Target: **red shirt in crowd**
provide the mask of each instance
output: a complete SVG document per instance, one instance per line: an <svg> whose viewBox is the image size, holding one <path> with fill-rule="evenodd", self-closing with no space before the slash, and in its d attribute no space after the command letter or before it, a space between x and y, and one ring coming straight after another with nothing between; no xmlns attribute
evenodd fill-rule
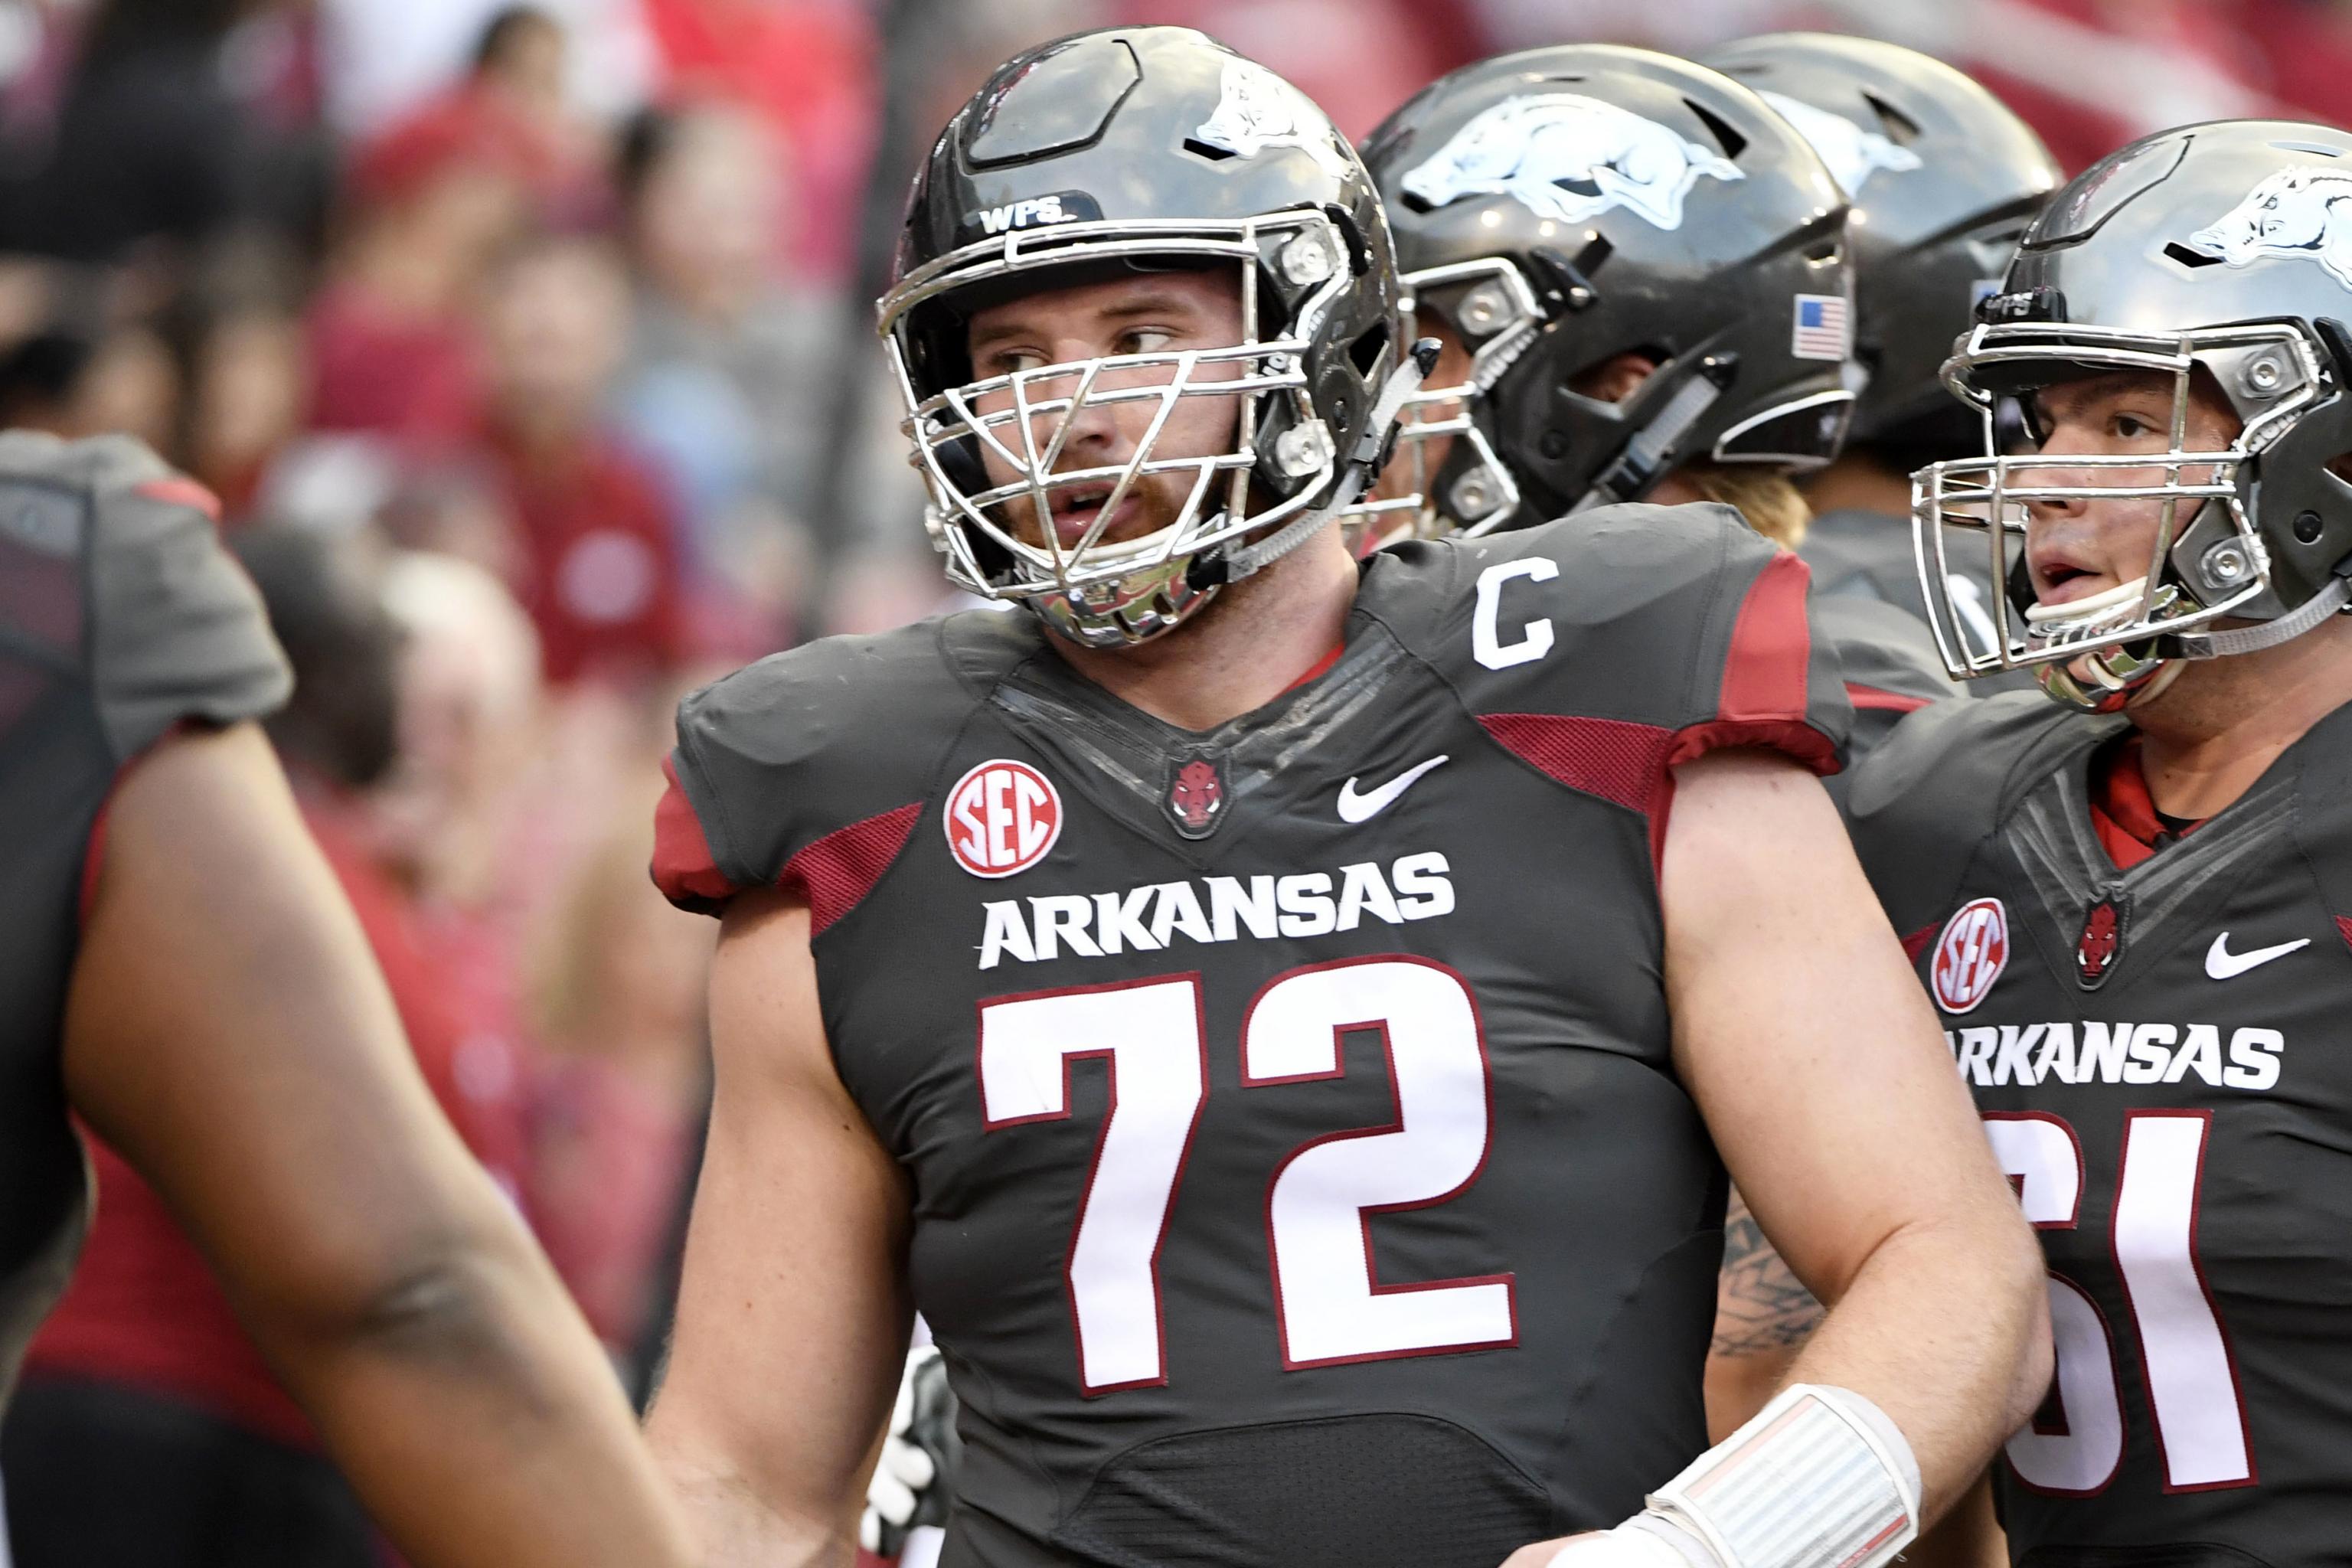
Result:
<svg viewBox="0 0 2352 1568"><path fill-rule="evenodd" d="M481 396L473 342L462 321L400 318L347 282L322 289L310 306L306 325L312 386L309 426L322 431L379 433L424 450L443 450L460 445L478 425Z"/></svg>
<svg viewBox="0 0 2352 1568"><path fill-rule="evenodd" d="M520 525L527 559L527 577L518 594L538 628L547 679L562 685L589 675L629 678L665 672L677 665L685 650L678 562L667 504L652 476L638 461L607 438L593 438L557 453L524 452L513 442L493 437L490 443L511 513Z"/></svg>
<svg viewBox="0 0 2352 1568"><path fill-rule="evenodd" d="M26 1363L29 1372L97 1379L185 1400L264 1436L294 1446L315 1447L313 1431L239 1325L207 1266L153 1190L120 1155L89 1138L98 1209L84 1254L66 1295L32 1344ZM521 1073L499 1075L467 1058L470 1032L414 937L408 897L370 860L338 805L316 795L304 801L305 816L359 918L428 1082L470 1145L509 1194L520 1191L526 1135Z"/></svg>

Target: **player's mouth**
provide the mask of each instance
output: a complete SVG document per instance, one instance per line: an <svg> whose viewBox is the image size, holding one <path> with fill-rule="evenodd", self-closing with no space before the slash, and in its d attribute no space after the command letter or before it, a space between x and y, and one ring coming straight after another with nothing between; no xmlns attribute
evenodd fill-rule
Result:
<svg viewBox="0 0 2352 1568"><path fill-rule="evenodd" d="M2113 581L2103 569L2082 563L2058 552L2036 559L2032 566L2038 587L2037 598L2042 605L2053 606L2072 603L2089 596L2113 585Z"/></svg>
<svg viewBox="0 0 2352 1568"><path fill-rule="evenodd" d="M1093 529L1115 487L1110 483L1071 486L1055 492L1052 515L1057 539L1064 548L1076 548ZM1132 485L1100 532L1097 543L1115 540L1121 526L1132 521L1139 510L1142 498Z"/></svg>

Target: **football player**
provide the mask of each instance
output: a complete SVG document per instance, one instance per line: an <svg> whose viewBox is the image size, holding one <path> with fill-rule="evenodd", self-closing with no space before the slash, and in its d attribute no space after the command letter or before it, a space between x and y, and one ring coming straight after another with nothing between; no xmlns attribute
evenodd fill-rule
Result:
<svg viewBox="0 0 2352 1568"><path fill-rule="evenodd" d="M1955 340L1969 327L1975 300L1996 289L2022 231L2059 183L2060 170L2034 132L1980 84L1940 60L1893 43L1844 36L1791 33L1749 38L1714 52L1706 62L1753 88L1814 145L1853 204L1849 237L1855 274L1857 361L1867 374L1841 455L1803 481L1814 515L1801 552L1813 571L1817 595L1856 595L1925 614L1908 526L1910 473L1934 461L1972 454L1981 443L1974 415L1947 394L1937 376ZM1954 563L1947 588L1976 647L1991 647L1990 585L1979 561ZM1975 683L1975 693L2032 686L2030 677L2016 673Z"/></svg>
<svg viewBox="0 0 2352 1568"><path fill-rule="evenodd" d="M1992 1472L2017 1562L2317 1566L2343 1562L2352 1512L2352 1374L2339 1315L2352 1273L2352 1069L2339 1053L2352 962L2352 135L2322 125L2233 121L2156 134L2094 165L2054 197L1947 372L1991 429L2013 406L2031 449L1936 464L1917 478L1919 551L1938 568L1969 550L2005 591L1990 649L1967 639L1960 607L1929 578L1928 605L1957 674L2030 669L2046 690L1939 706L1907 719L1854 783L1853 830L1876 887L1911 948L1996 1150L2046 1248L2058 1370L2045 1402Z"/></svg>
<svg viewBox="0 0 2352 1568"><path fill-rule="evenodd" d="M1497 1564L1884 1563L2018 1420L2045 1378L2029 1241L1811 771L1833 764L1844 699L1805 621L1803 565L1714 508L1599 508L1569 525L1349 556L1337 521L1372 474L1404 395L1387 226L1364 168L1315 106L1278 77L1183 28L1082 34L1015 58L948 124L919 176L882 324L952 578L1027 614L971 613L765 659L685 702L655 870L675 900L724 915L712 992L717 1095L669 1366L648 1426L719 1566L824 1560L847 1549L919 1302L959 1395L964 1458L943 1561L952 1563ZM1759 1422L1707 1451L1698 1376L1713 1310L1726 1163L1830 1313L1790 1386ZM1612 155L1649 173L1653 148L1627 141Z"/></svg>
<svg viewBox="0 0 2352 1568"><path fill-rule="evenodd" d="M1721 74L1664 54L1612 46L1559 46L1496 58L1443 77L1391 116L1366 142L1365 156L1389 211L1415 326L1444 345L1436 372L1412 405L1374 527L1382 532L1488 534L1627 500L1727 502L1774 542L1796 550L1808 534L1809 510L1791 479L1834 458L1855 405L1846 202L1821 156L1769 104ZM1902 714L1952 692L1923 626L1884 604L1852 597L1814 603L1815 622L1836 648L1857 713L1854 746L1863 752Z"/></svg>
<svg viewBox="0 0 2352 1568"><path fill-rule="evenodd" d="M125 438L70 444L16 432L0 436L0 881L10 932L0 971L0 1394L13 1382L27 1340L69 1274L87 1221L88 1172L68 1114L81 1118L153 1183L211 1257L246 1322L400 1551L421 1565L683 1564L683 1532L592 1338L515 1215L432 1105L349 906L342 902L255 720L285 700L288 676L254 590L215 538L208 496Z"/></svg>

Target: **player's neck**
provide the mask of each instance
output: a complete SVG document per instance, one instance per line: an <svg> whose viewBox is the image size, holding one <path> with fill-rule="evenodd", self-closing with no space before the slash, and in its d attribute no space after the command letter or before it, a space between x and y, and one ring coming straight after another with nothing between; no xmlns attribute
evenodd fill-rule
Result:
<svg viewBox="0 0 2352 1568"><path fill-rule="evenodd" d="M1865 452L1851 450L1801 483L1800 488L1815 515L1842 510L1857 510L1900 518L1910 514L1909 478L1888 468Z"/></svg>
<svg viewBox="0 0 2352 1568"><path fill-rule="evenodd" d="M1204 731L1272 700L1340 643L1358 585L1358 570L1334 525L1248 579L1225 588L1185 626L1163 637L1137 647L1105 649L1084 648L1057 637L1049 639L1074 668L1127 703L1181 729Z"/></svg>
<svg viewBox="0 0 2352 1568"><path fill-rule="evenodd" d="M2161 696L2133 715L2145 738L2141 762L2156 808L2168 816L2200 820L2223 809L2251 788L2273 761L2324 718L2352 700L2352 619L2338 617L2294 640L2266 650L2190 664Z"/></svg>

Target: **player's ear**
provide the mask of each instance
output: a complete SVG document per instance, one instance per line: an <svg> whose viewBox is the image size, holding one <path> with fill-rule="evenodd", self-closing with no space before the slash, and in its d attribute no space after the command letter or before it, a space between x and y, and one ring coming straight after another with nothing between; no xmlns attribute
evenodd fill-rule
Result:
<svg viewBox="0 0 2352 1568"><path fill-rule="evenodd" d="M1578 374L1570 388L1579 395L1601 403L1616 404L1629 400L1658 368L1658 362L1645 353L1630 351L1614 355Z"/></svg>

